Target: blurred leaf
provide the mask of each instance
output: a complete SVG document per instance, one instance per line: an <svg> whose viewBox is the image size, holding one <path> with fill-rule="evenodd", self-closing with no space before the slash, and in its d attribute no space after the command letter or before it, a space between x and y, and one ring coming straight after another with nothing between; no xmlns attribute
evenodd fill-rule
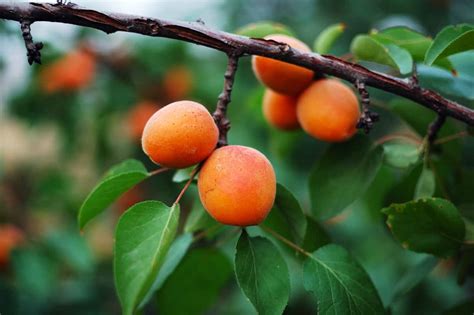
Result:
<svg viewBox="0 0 474 315"><path fill-rule="evenodd" d="M116 288L122 307L123 314L132 315L138 305L150 288L155 280L177 230L179 215L179 205L174 205L170 208L158 201L146 201L134 205L122 215L117 225L115 236L114 257L114 271Z"/></svg>
<svg viewBox="0 0 474 315"><path fill-rule="evenodd" d="M235 270L239 286L247 297L252 303L259 314L263 315L267 314L272 315L282 314L288 302L290 291L290 282L287 264L273 243L268 240L261 237L249 237L244 229L237 244L235 259Z"/></svg>
<svg viewBox="0 0 474 315"><path fill-rule="evenodd" d="M443 311L441 315L472 315L472 314L474 307L474 299L469 299L471 300L466 301L455 306L447 310Z"/></svg>
<svg viewBox="0 0 474 315"><path fill-rule="evenodd" d="M474 26L467 24L461 24L454 26L447 26L437 34L431 45L425 55L425 62L427 65L431 65L440 58L446 57L457 53L469 50L474 49Z"/></svg>
<svg viewBox="0 0 474 315"><path fill-rule="evenodd" d="M193 166L191 167L177 170L173 176L172 181L176 183L180 183L185 182L190 179L192 171L194 170L195 166Z"/></svg>
<svg viewBox="0 0 474 315"><path fill-rule="evenodd" d="M197 200L187 218L184 230L186 233L190 233L209 228L212 226L217 224L215 220L211 217L203 207L199 200Z"/></svg>
<svg viewBox="0 0 474 315"><path fill-rule="evenodd" d="M325 315L334 314L384 314L385 311L379 296L370 278L363 268L354 260L344 248L336 245L328 245L319 249L308 257L304 263L303 280L303 284L306 290L313 293L318 305L317 314Z"/></svg>
<svg viewBox="0 0 474 315"><path fill-rule="evenodd" d="M398 168L406 168L417 163L419 161L420 153L419 149L417 145L413 143L395 141L391 141L383 144L384 156L384 162L389 165Z"/></svg>
<svg viewBox="0 0 474 315"><path fill-rule="evenodd" d="M141 302L138 308L143 308L150 300L157 290L159 290L167 279L174 271L185 255L189 248L192 242L193 238L191 233L185 233L176 238L170 247L164 259L164 261L153 284L148 292Z"/></svg>
<svg viewBox="0 0 474 315"><path fill-rule="evenodd" d="M350 50L356 57L360 59L390 66L400 71L401 74L407 74L412 71L413 63L413 59L408 51L400 47L382 39L369 35L358 35L352 41Z"/></svg>
<svg viewBox="0 0 474 315"><path fill-rule="evenodd" d="M268 35L277 34L282 34L290 36L294 36L293 32L286 26L282 24L274 22L268 21L264 21L256 23L252 23L242 27L236 30L236 35L237 34L254 38L262 38Z"/></svg>
<svg viewBox="0 0 474 315"><path fill-rule="evenodd" d="M411 290L422 282L434 268L437 265L438 261L435 257L427 257L413 267L408 270L398 281L393 291L393 296L389 304L392 304L405 295Z"/></svg>
<svg viewBox="0 0 474 315"><path fill-rule="evenodd" d="M453 255L463 242L465 234L465 226L457 208L452 203L447 200L439 198L426 198L401 204L394 204L381 210L388 216L387 223L394 235L404 248L417 252L429 253L441 257L447 257Z"/></svg>
<svg viewBox="0 0 474 315"><path fill-rule="evenodd" d="M338 214L364 193L371 183L382 163L383 155L383 151L380 146L376 146L370 141L368 137L357 135L349 141L331 145L319 161L315 168L311 172L309 181L310 193L313 214L318 218L322 219L326 219Z"/></svg>
<svg viewBox="0 0 474 315"><path fill-rule="evenodd" d="M272 229L286 237L292 240L297 244L301 244L304 238L307 224L305 216L297 200L289 190L279 183L277 185L277 191L274 206L267 218L262 224Z"/></svg>
<svg viewBox="0 0 474 315"><path fill-rule="evenodd" d="M303 249L309 252L312 252L321 247L330 243L331 239L329 235L325 230L320 224L310 217L307 217L307 226L304 239L303 245Z"/></svg>
<svg viewBox="0 0 474 315"><path fill-rule="evenodd" d="M83 203L79 211L78 218L80 228L83 229L88 222L103 211L122 194L149 176L147 171L140 161L129 159L111 168L94 188Z"/></svg>
<svg viewBox="0 0 474 315"><path fill-rule="evenodd" d="M157 294L157 301L159 314L188 315L194 315L203 314L215 301L218 297L220 291L232 274L232 266L227 257L215 248L201 248L192 250L188 253L170 276L165 282Z"/></svg>
<svg viewBox="0 0 474 315"><path fill-rule="evenodd" d="M434 174L432 170L425 166L423 169L421 174L416 185L414 196L415 201L416 200L422 198L432 197L434 195L436 186L435 178Z"/></svg>
<svg viewBox="0 0 474 315"><path fill-rule="evenodd" d="M344 31L346 27L344 23L338 23L329 26L319 33L319 34L315 40L313 47L314 51L320 54L327 54L330 50L336 40L341 36Z"/></svg>

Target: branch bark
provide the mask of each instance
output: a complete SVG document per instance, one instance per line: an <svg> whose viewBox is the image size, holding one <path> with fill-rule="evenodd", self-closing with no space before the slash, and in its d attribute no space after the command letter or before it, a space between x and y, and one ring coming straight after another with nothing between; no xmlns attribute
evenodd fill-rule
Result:
<svg viewBox="0 0 474 315"><path fill-rule="evenodd" d="M15 3L0 3L0 19L14 20L20 22L27 21L31 23L40 21L57 22L71 24L93 28L109 33L120 31L140 34L148 36L170 38L189 42L219 50L231 55L237 52L243 55L258 55L280 60L307 68L319 73L331 75L348 81L354 84L358 81L370 86L407 98L436 112L440 115L449 116L474 127L474 110L470 109L444 97L434 91L419 87L413 80L400 78L372 71L366 68L329 55L321 55L314 53L305 53L292 48L285 44L269 40L250 38L229 33L210 29L198 22L191 23L150 18L124 14L106 13L79 7L73 4Z"/></svg>

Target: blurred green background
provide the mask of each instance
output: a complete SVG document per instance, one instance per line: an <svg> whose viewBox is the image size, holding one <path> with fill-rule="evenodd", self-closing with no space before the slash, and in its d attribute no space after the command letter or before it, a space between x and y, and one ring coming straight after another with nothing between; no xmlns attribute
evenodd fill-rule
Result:
<svg viewBox="0 0 474 315"><path fill-rule="evenodd" d="M110 166L127 158L138 158L151 170L156 168L142 152L137 131L152 111L175 100L190 99L203 103L212 112L222 88L226 59L224 54L191 44L130 34L106 34L93 30L61 24L36 23L31 27L34 40L43 42L43 65L28 66L18 23L0 21L0 226L14 225L23 236L6 263L0 266L0 314L118 314L120 310L113 286L112 262L113 230L118 217L129 205L141 200L158 199L170 205L183 186L172 182L173 172L160 174L139 185L81 233L77 229L76 217L79 206L100 177ZM328 25L343 21L348 28L331 52L338 56L348 52L351 39L357 34L397 25L405 25L431 36L447 25L474 21L474 2L469 0L381 0L221 1L217 0L141 1L77 1L79 5L103 10L190 21L201 19L210 27L231 32L248 23L264 20L280 22L290 27L298 37L311 46L318 33ZM384 165L367 193L335 219L323 223L333 240L349 249L370 275L385 304L389 302L398 279L427 256L403 250L387 230L379 210L390 202L409 200L421 168L398 170ZM252 73L249 58L243 58L240 64L229 110L232 127L229 134L229 143L251 146L263 152L274 165L278 180L297 196L305 211L309 213L308 174L327 146L300 131L286 132L277 131L266 124L261 113L262 88ZM392 314L436 314L472 296L474 286L472 280L458 287L453 260L440 262L425 280L410 293L393 303ZM474 143L472 139L451 142L448 151L459 153L453 158L443 156L440 166L445 174L448 193L469 212L473 210ZM70 53L85 53L94 69L89 71L92 78L78 89L55 89L44 82L57 76L67 76L67 70L45 70L62 68L57 62ZM236 286L233 276L227 272L225 284L210 307L205 307L205 314L254 314L254 310ZM178 305L199 298L199 289L189 291L195 286L187 284L181 290L172 283L180 280L179 275L169 279L164 288L168 290L161 308L159 303L153 303L146 309L145 314L194 314L191 310L180 309ZM381 121L370 135L374 139L408 127L394 114L385 108L396 98L383 92L369 90L380 107ZM315 306L301 288L301 269L288 254L292 278L292 298L285 314L314 314ZM229 241L203 244L219 248L232 263L235 239L231 237ZM195 188L187 192L183 204L185 214L198 202ZM87 66L74 70L87 77ZM450 121L455 131L462 127ZM199 286L207 286L203 275ZM472 102L461 100L464 104L472 106ZM461 164L462 171L453 168Z"/></svg>

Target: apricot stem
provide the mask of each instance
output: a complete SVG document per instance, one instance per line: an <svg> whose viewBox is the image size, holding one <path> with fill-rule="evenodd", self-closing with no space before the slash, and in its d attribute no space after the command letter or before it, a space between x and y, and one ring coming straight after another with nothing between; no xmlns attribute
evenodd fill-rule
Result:
<svg viewBox="0 0 474 315"><path fill-rule="evenodd" d="M202 162L195 167L190 175L190 177L181 191L173 204L178 204L180 200L186 191L189 187L198 171L199 171L202 165Z"/></svg>
<svg viewBox="0 0 474 315"><path fill-rule="evenodd" d="M259 226L259 227L281 241L285 244L293 249L298 252L306 256L311 257L312 257L311 253L308 252L296 244L286 238L277 232L270 228L262 225Z"/></svg>
<svg viewBox="0 0 474 315"><path fill-rule="evenodd" d="M153 176L167 171L171 169L164 167L163 167L161 168L160 168L150 172L149 175L149 176Z"/></svg>

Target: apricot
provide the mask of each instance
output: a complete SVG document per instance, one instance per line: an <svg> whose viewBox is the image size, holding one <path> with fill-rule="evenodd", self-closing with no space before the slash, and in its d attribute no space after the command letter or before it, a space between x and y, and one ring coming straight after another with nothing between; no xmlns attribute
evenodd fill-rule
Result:
<svg viewBox="0 0 474 315"><path fill-rule="evenodd" d="M297 103L297 117L303 129L309 134L315 138L325 141L332 142L338 142L346 140L353 136L356 132L356 126L360 116L360 112L357 98L354 92L348 87L339 81L334 79L321 79L311 84L299 97Z"/></svg>
<svg viewBox="0 0 474 315"><path fill-rule="evenodd" d="M40 83L41 87L45 92L50 93L61 91L76 91L88 85L92 80L95 74L96 59L93 53L85 49L78 49L68 53L54 63L47 66L44 69L40 74Z"/></svg>
<svg viewBox="0 0 474 315"><path fill-rule="evenodd" d="M236 145L229 145L215 150L203 165L198 178L198 188L200 199L204 207L211 216L219 222L224 224L242 226L257 225L265 219L273 205L276 192L276 178L274 170L268 159L260 152L252 148Z"/></svg>
<svg viewBox="0 0 474 315"><path fill-rule="evenodd" d="M142 100L135 105L131 110L128 116L128 122L127 120L129 132L133 139L141 139L144 128L146 124L150 118L161 106L160 106L154 102L147 100Z"/></svg>
<svg viewBox="0 0 474 315"><path fill-rule="evenodd" d="M297 95L311 83L314 75L313 71L302 67L276 60L259 56L252 56L252 64L253 70L256 76L262 84L278 93L290 95ZM302 42L292 37L286 35L277 34L266 36L265 39L270 39L287 44L293 48L306 52L311 52L310 48Z"/></svg>
<svg viewBox="0 0 474 315"><path fill-rule="evenodd" d="M184 100L172 103L160 109L148 120L143 131L142 140L142 148L152 161L165 167L174 168L184 168L201 162L211 154L217 145L219 132L214 120L206 108L201 104L191 101Z"/></svg>
<svg viewBox="0 0 474 315"><path fill-rule="evenodd" d="M3 267L7 265L9 261L11 251L19 245L24 239L24 235L22 231L18 228L13 225L9 224L0 225L0 267Z"/></svg>
<svg viewBox="0 0 474 315"><path fill-rule="evenodd" d="M170 69L165 75L163 81L163 88L166 95L168 99L173 101L176 100L181 99L187 96L191 90L193 86L193 80L192 73L188 69L183 66L178 66Z"/></svg>
<svg viewBox="0 0 474 315"><path fill-rule="evenodd" d="M299 127L299 123L297 119L296 110L296 103L297 99L295 97L277 93L269 89L266 89L263 99L263 113L265 118L269 123L275 127L280 129L287 130L295 129Z"/></svg>

